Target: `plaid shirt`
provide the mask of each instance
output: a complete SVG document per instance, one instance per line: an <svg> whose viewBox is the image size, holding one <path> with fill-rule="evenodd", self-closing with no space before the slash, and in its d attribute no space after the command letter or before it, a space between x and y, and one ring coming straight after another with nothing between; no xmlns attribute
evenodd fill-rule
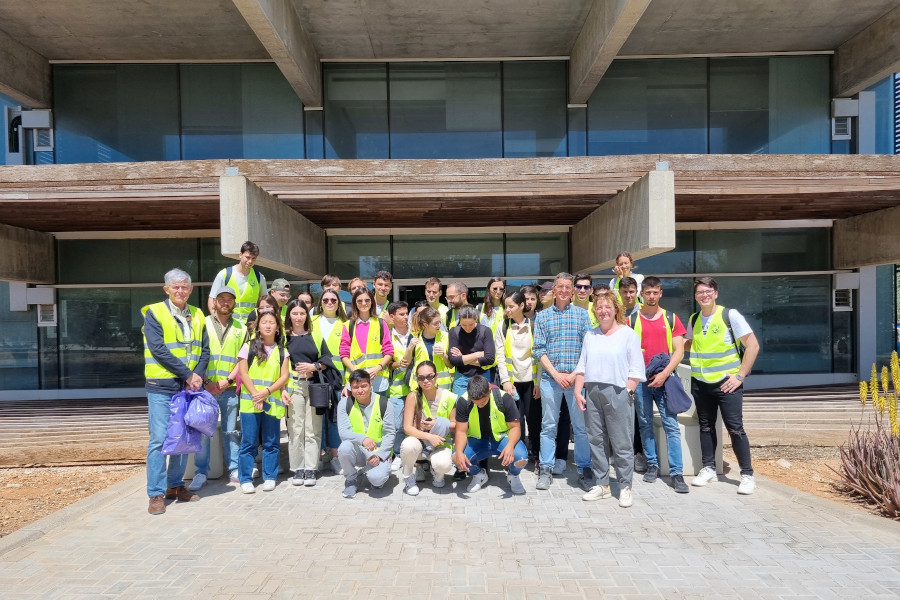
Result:
<svg viewBox="0 0 900 600"><path fill-rule="evenodd" d="M586 333L591 330L591 322L587 311L570 303L563 309L559 309L555 303L548 308L540 312L536 315L534 327L534 340L532 354L535 360L540 361L541 357L546 355L556 370L563 372L573 372L579 360L583 340Z"/></svg>

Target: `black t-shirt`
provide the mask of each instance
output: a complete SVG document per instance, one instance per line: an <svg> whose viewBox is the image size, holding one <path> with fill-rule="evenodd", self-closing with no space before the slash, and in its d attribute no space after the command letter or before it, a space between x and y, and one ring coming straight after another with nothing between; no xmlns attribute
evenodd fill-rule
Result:
<svg viewBox="0 0 900 600"><path fill-rule="evenodd" d="M449 333L448 349L458 347L462 355L483 351L485 356L479 360L479 365L472 365L464 364L461 356L448 355L449 361L458 373L470 377L484 374L486 370L484 366L493 363L495 358L495 349L491 329L479 323L472 332L467 332L460 326L452 328Z"/></svg>
<svg viewBox="0 0 900 600"><path fill-rule="evenodd" d="M520 414L514 398L510 395L506 393L499 393L498 390L492 389L491 392L497 405L499 410L503 413L507 423L520 420ZM479 416L479 421L482 439L492 439L493 435L490 418L490 401L483 408L478 406ZM474 403L470 400L461 396L457 401L456 408L456 422L468 423L470 412ZM498 393L500 396L499 403L497 400Z"/></svg>
<svg viewBox="0 0 900 600"><path fill-rule="evenodd" d="M321 357L332 356L327 344L323 343L320 355L320 349L316 347L315 342L311 334L307 333L302 335L288 335L287 349L290 356L290 362L293 370L293 365L299 362L308 363L316 363ZM309 379L316 379L315 375Z"/></svg>

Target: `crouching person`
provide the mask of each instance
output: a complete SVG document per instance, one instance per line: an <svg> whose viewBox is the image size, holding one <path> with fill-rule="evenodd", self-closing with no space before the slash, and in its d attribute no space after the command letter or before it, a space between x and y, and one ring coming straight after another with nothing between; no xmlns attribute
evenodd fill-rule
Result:
<svg viewBox="0 0 900 600"><path fill-rule="evenodd" d="M349 381L351 396L342 402L337 411L339 432L342 442L338 449L338 458L346 478L343 495L346 499L355 497L358 486L358 479L361 472L365 473L372 487L378 489L385 484L391 472L391 464L389 460L395 436L395 423L393 409L387 397L372 392L371 377L366 369L356 369L349 374Z"/></svg>
<svg viewBox="0 0 900 600"><path fill-rule="evenodd" d="M455 445L454 462L460 470L468 472L474 477L466 490L471 493L480 490L488 480L488 475L477 463L491 456L498 456L503 466L508 467L507 479L514 494L524 494L525 490L519 478L520 473L527 463L527 450L521 439L520 415L513 397L496 389L492 389L484 377L476 375L469 380L466 393L461 396L457 402L455 414Z"/></svg>

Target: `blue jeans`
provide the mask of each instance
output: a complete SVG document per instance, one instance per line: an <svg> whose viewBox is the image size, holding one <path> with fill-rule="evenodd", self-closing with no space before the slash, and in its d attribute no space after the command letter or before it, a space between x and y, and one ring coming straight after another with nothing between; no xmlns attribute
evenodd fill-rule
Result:
<svg viewBox="0 0 900 600"><path fill-rule="evenodd" d="M451 392L457 395L457 396L461 396L467 392L467 388L469 377L456 372L453 380L451 388Z"/></svg>
<svg viewBox="0 0 900 600"><path fill-rule="evenodd" d="M471 437L467 437L467 443L464 453L471 463L469 470L470 475L475 475L482 470L478 463L482 460L490 457L499 455L505 448L508 442L508 437L504 435L500 441L496 441L492 438L488 439L484 439ZM524 443L520 439L514 448L514 461L509 465L508 470L511 475L517 475L521 472L523 467L516 466L516 462L523 461L527 461L528 455L527 449Z"/></svg>
<svg viewBox="0 0 900 600"><path fill-rule="evenodd" d="M564 390L549 374L543 373L540 382L542 409L541 438L539 462L541 468L551 469L555 461L557 428L561 407L562 399L566 400L575 440L574 449L574 458L577 470L580 474L584 468L591 468L590 448L585 427L584 413L578 407L574 397L574 385Z"/></svg>
<svg viewBox="0 0 900 600"><path fill-rule="evenodd" d="M147 392L148 404L148 420L149 438L146 461L147 475L147 491L149 498L165 494L167 488L179 487L184 485L183 478L187 463L187 455L172 455L168 457L168 467L166 456L162 454L162 447L166 439L170 413L170 404L173 394L154 392Z"/></svg>
<svg viewBox="0 0 900 600"><path fill-rule="evenodd" d="M394 456L399 457L400 455L401 445L406 436L403 426L405 403L405 397L390 397L390 402L393 407L395 418L395 435L393 447Z"/></svg>
<svg viewBox="0 0 900 600"><path fill-rule="evenodd" d="M240 434L236 429L239 402L235 388L230 388L215 397L219 403L224 460L226 474L238 469L238 457L240 438ZM196 473L207 475L209 471L210 453L210 438L204 435L202 451L193 455Z"/></svg>
<svg viewBox="0 0 900 600"><path fill-rule="evenodd" d="M280 453L280 420L265 413L258 413L240 412L242 437L239 454L239 477L241 483L251 482L257 449L260 443L262 444L262 474L264 480L273 480L277 479Z"/></svg>
<svg viewBox="0 0 900 600"><path fill-rule="evenodd" d="M327 412L321 416L323 420L322 431L322 442L321 447L324 451L327 448L334 450L338 449L341 443L338 427L336 422L331 421ZM335 409L337 410L344 405L345 399L341 398L340 406ZM326 457L326 461L331 459Z"/></svg>
<svg viewBox="0 0 900 600"><path fill-rule="evenodd" d="M667 412L667 397L664 386L655 388L649 387L646 382L641 382L636 391L638 411L638 421L641 439L648 466L659 466L659 461L653 426L653 403L656 403L661 418L662 426L666 434L669 469L669 475L681 475L683 471L681 437L676 415Z"/></svg>

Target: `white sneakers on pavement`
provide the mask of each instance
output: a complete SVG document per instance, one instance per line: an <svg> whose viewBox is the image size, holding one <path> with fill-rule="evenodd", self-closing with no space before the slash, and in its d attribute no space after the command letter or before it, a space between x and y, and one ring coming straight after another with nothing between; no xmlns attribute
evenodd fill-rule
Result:
<svg viewBox="0 0 900 600"><path fill-rule="evenodd" d="M200 473L196 473L193 479L187 489L193 492L200 490L207 480L207 475Z"/></svg>
<svg viewBox="0 0 900 600"><path fill-rule="evenodd" d="M754 476L752 475L743 474L741 477L741 482L739 485L737 492L739 494L746 495L750 495L755 491L756 487Z"/></svg>
<svg viewBox="0 0 900 600"><path fill-rule="evenodd" d="M713 481L717 481L717 475L715 469L711 467L703 467L697 475L692 479L692 485L696 487L702 487Z"/></svg>

